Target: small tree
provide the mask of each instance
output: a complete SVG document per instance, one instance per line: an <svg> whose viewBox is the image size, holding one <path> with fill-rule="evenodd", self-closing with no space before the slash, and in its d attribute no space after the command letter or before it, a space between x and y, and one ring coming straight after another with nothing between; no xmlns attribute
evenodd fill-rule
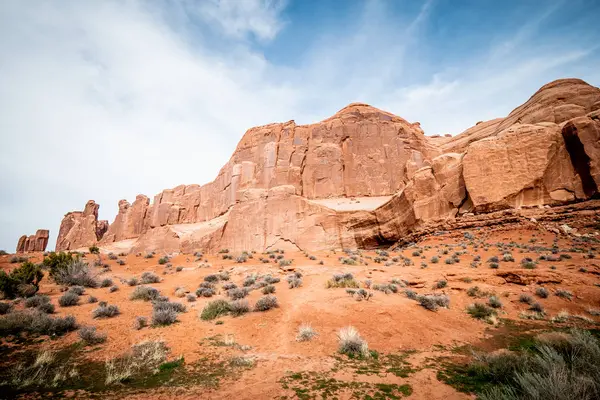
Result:
<svg viewBox="0 0 600 400"><path fill-rule="evenodd" d="M0 291L3 292L6 298L14 298L19 294L33 296L39 289L39 283L44 275L40 266L28 261L21 265L21 267L14 269L8 275L5 271L0 271Z"/></svg>

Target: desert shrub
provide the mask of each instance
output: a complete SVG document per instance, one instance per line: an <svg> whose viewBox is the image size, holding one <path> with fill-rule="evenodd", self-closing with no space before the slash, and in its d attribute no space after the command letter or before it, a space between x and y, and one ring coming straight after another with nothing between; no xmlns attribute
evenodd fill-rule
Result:
<svg viewBox="0 0 600 400"><path fill-rule="evenodd" d="M162 301L154 301L153 304L153 309L156 310L172 310L178 313L186 312L186 308L184 304L178 302Z"/></svg>
<svg viewBox="0 0 600 400"><path fill-rule="evenodd" d="M158 263L161 265L167 264L169 260L167 256L159 258Z"/></svg>
<svg viewBox="0 0 600 400"><path fill-rule="evenodd" d="M141 276L140 282L143 284L159 283L160 282L160 278L155 274L151 272L144 272Z"/></svg>
<svg viewBox="0 0 600 400"><path fill-rule="evenodd" d="M391 283L389 284L377 284L373 285L373 289L376 290L384 292L385 294L396 293L398 292L398 286L395 284Z"/></svg>
<svg viewBox="0 0 600 400"><path fill-rule="evenodd" d="M572 399L585 400L597 399L600 392L600 347L597 339L587 332L574 330L567 334L553 336L550 340L541 338L534 339L531 352L490 354L477 356L474 365L468 369L468 374L479 382L488 382L484 390L477 395L479 400L512 400L516 399L529 400L543 399L564 400Z"/></svg>
<svg viewBox="0 0 600 400"><path fill-rule="evenodd" d="M183 266L177 266L176 268L176 272L181 272L183 270Z"/></svg>
<svg viewBox="0 0 600 400"><path fill-rule="evenodd" d="M5 271L0 271L0 290L4 295L4 297L10 299L14 298L18 295L27 296L33 296L39 289L39 284L43 277L43 273L40 266L39 266L28 261L23 263L20 267L14 269L7 274Z"/></svg>
<svg viewBox="0 0 600 400"><path fill-rule="evenodd" d="M535 292L537 296L538 296L541 298L546 298L549 296L549 292L546 288L542 287L538 287Z"/></svg>
<svg viewBox="0 0 600 400"><path fill-rule="evenodd" d="M470 305L467 309L468 314L470 314L473 318L477 319L486 320L496 314L496 313L493 309L482 303L477 302Z"/></svg>
<svg viewBox="0 0 600 400"><path fill-rule="evenodd" d="M282 259L279 262L279 266L281 267L285 267L291 265L293 261L294 260L290 260Z"/></svg>
<svg viewBox="0 0 600 400"><path fill-rule="evenodd" d="M22 332L44 335L61 335L78 328L74 316L59 317L54 318L41 311L35 309L33 310L15 311L0 317L0 336L4 336L12 334L18 334Z"/></svg>
<svg viewBox="0 0 600 400"><path fill-rule="evenodd" d="M490 262L492 263L489 263L489 267L493 269L497 269L499 268L499 264L494 262Z"/></svg>
<svg viewBox="0 0 600 400"><path fill-rule="evenodd" d="M262 289L262 293L266 295L269 294L275 293L276 289L274 285L267 285Z"/></svg>
<svg viewBox="0 0 600 400"><path fill-rule="evenodd" d="M514 258L511 253L504 253L503 256L503 261L508 262L513 262L515 261Z"/></svg>
<svg viewBox="0 0 600 400"><path fill-rule="evenodd" d="M98 283L92 274L88 264L77 257L70 263L65 266L57 267L53 274L51 269L51 275L56 283L68 286L81 286L94 288L98 286Z"/></svg>
<svg viewBox="0 0 600 400"><path fill-rule="evenodd" d="M118 289L118 286L114 285L109 288L109 292L112 293L118 291L119 287Z"/></svg>
<svg viewBox="0 0 600 400"><path fill-rule="evenodd" d="M196 290L196 296L201 297L211 297L215 294L215 290L213 288L207 287L201 287Z"/></svg>
<svg viewBox="0 0 600 400"><path fill-rule="evenodd" d="M493 256L487 260L489 261L487 262L492 263L498 263L499 261L499 260L498 256Z"/></svg>
<svg viewBox="0 0 600 400"><path fill-rule="evenodd" d="M194 294L188 294L186 297L187 301L190 302L194 302L198 299L197 298Z"/></svg>
<svg viewBox="0 0 600 400"><path fill-rule="evenodd" d="M103 302L99 303L99 307L92 311L92 316L94 319L99 318L109 318L114 317L120 314L120 312L117 306L113 305L109 305Z"/></svg>
<svg viewBox="0 0 600 400"><path fill-rule="evenodd" d="M123 260L121 259L119 259L117 260L117 264L118 264L122 266L123 266L127 263Z"/></svg>
<svg viewBox="0 0 600 400"><path fill-rule="evenodd" d="M562 289L558 289L554 292L556 296L570 300L572 299L573 295L573 293L567 290Z"/></svg>
<svg viewBox="0 0 600 400"><path fill-rule="evenodd" d="M519 300L521 303L530 304L533 302L533 298L530 295L526 294L522 294L519 296Z"/></svg>
<svg viewBox="0 0 600 400"><path fill-rule="evenodd" d="M280 282L280 278L278 277L274 277L270 275L265 275L263 278L264 281L269 284L272 284Z"/></svg>
<svg viewBox="0 0 600 400"><path fill-rule="evenodd" d="M108 254L108 258L111 260L117 260L118 258L118 256L111 252L111 253Z"/></svg>
<svg viewBox="0 0 600 400"><path fill-rule="evenodd" d="M233 300L238 300L244 298L248 295L249 291L247 288L235 288L227 291L227 296Z"/></svg>
<svg viewBox="0 0 600 400"><path fill-rule="evenodd" d="M96 327L92 326L87 326L79 328L78 335L81 340L83 340L87 344L97 344L105 342L107 337L106 333L98 333Z"/></svg>
<svg viewBox="0 0 600 400"><path fill-rule="evenodd" d="M80 296L84 294L85 290L85 288L81 286L73 286L68 289L68 292L71 292L76 294Z"/></svg>
<svg viewBox="0 0 600 400"><path fill-rule="evenodd" d="M412 300L417 300L418 298L418 294L412 290L408 289L404 291L404 292L407 297L408 298Z"/></svg>
<svg viewBox="0 0 600 400"><path fill-rule="evenodd" d="M90 295L88 298L87 302L90 303L94 303L98 302L98 299L94 296Z"/></svg>
<svg viewBox="0 0 600 400"><path fill-rule="evenodd" d="M267 311L273 308L275 308L279 307L277 299L275 296L267 295L258 300L255 304L254 309L254 311Z"/></svg>
<svg viewBox="0 0 600 400"><path fill-rule="evenodd" d="M430 260L431 263L437 264L439 261L439 257L435 256L433 256Z"/></svg>
<svg viewBox="0 0 600 400"><path fill-rule="evenodd" d="M152 316L152 326L165 326L173 324L177 321L177 312L173 309L168 308L164 309L153 309Z"/></svg>
<svg viewBox="0 0 600 400"><path fill-rule="evenodd" d="M25 308L36 308L43 304L50 303L50 298L46 295L35 295L35 296L25 299L24 304Z"/></svg>
<svg viewBox="0 0 600 400"><path fill-rule="evenodd" d="M295 275L289 275L287 278L288 286L291 289L301 287L303 282L301 278L300 278Z"/></svg>
<svg viewBox="0 0 600 400"><path fill-rule="evenodd" d="M235 300L228 303L229 311L233 317L242 315L250 311L250 306L247 300Z"/></svg>
<svg viewBox="0 0 600 400"><path fill-rule="evenodd" d="M358 282L356 281L351 273L346 273L342 274L334 274L332 279L328 280L327 284L327 288L359 288Z"/></svg>
<svg viewBox="0 0 600 400"><path fill-rule="evenodd" d="M11 303L5 302L0 302L0 315L4 315L9 313L10 312L11 312L13 306Z"/></svg>
<svg viewBox="0 0 600 400"><path fill-rule="evenodd" d="M356 328L348 326L341 329L338 334L338 349L339 353L354 357L368 357L370 355L367 342L362 338Z"/></svg>
<svg viewBox="0 0 600 400"><path fill-rule="evenodd" d="M488 300L488 304L493 308L500 308L502 307L502 303L498 297L496 296L490 296Z"/></svg>
<svg viewBox="0 0 600 400"><path fill-rule="evenodd" d="M89 252L92 254L99 254L99 250L98 246L92 246L90 247L89 248Z"/></svg>
<svg viewBox="0 0 600 400"><path fill-rule="evenodd" d="M437 311L438 307L442 307L447 308L449 305L449 297L446 295L426 295L422 296L419 296L417 300L418 300L420 305L428 310L433 311Z"/></svg>
<svg viewBox="0 0 600 400"><path fill-rule="evenodd" d="M302 342L309 341L318 334L317 333L313 328L312 328L310 324L304 323L299 326L297 336L296 334L296 339L298 342Z"/></svg>
<svg viewBox="0 0 600 400"><path fill-rule="evenodd" d="M531 303L529 310L539 313L543 313L544 312L544 308L543 307L540 303L536 302L532 304Z"/></svg>
<svg viewBox="0 0 600 400"><path fill-rule="evenodd" d="M220 299L218 300L212 301L205 305L200 315L202 320L212 320L218 317L228 314L230 311L230 306L228 302L224 300Z"/></svg>
<svg viewBox="0 0 600 400"><path fill-rule="evenodd" d="M147 318L143 316L137 316L134 321L133 327L135 330L139 330L147 326L148 325L147 320Z"/></svg>
<svg viewBox="0 0 600 400"><path fill-rule="evenodd" d="M234 289L238 287L237 286L235 283L231 282L228 282L222 285L222 289L227 291L228 290Z"/></svg>
<svg viewBox="0 0 600 400"><path fill-rule="evenodd" d="M445 260L445 264L450 265L451 265L457 262L456 261L454 258L446 258Z"/></svg>
<svg viewBox="0 0 600 400"><path fill-rule="evenodd" d="M437 289L441 289L446 287L447 285L447 281L445 280L440 280L436 282L435 286Z"/></svg>
<svg viewBox="0 0 600 400"><path fill-rule="evenodd" d="M104 278L100 283L100 287L104 288L112 286L113 282L110 278Z"/></svg>
<svg viewBox="0 0 600 400"><path fill-rule="evenodd" d="M156 289L152 287L146 286L137 286L133 292L130 297L131 300L140 300L147 301L156 300L160 296L160 292Z"/></svg>
<svg viewBox="0 0 600 400"><path fill-rule="evenodd" d="M133 277L128 280L127 279L127 284L132 287L138 285L138 279L135 277Z"/></svg>
<svg viewBox="0 0 600 400"><path fill-rule="evenodd" d="M249 276L247 277L246 277L243 283L244 288L245 287L249 287L255 284L256 282L256 276Z"/></svg>
<svg viewBox="0 0 600 400"><path fill-rule="evenodd" d="M73 292L67 291L69 292L64 293L58 300L58 302L61 307L66 307L78 305L79 301L79 295Z"/></svg>

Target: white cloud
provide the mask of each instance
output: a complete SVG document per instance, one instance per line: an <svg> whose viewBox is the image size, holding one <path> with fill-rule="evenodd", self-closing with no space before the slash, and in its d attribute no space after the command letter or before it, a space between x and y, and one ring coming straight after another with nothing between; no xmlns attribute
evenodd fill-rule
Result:
<svg viewBox="0 0 600 400"><path fill-rule="evenodd" d="M598 83L599 73L586 59L592 50L552 48L536 51L526 47L527 37L522 34L500 61L493 57L496 51L466 56L461 65L432 66L412 51L423 44L419 36L435 3L428 0L414 18L390 18L384 3L368 2L362 18L349 24L345 35L328 35L326 30L304 54L303 62L291 68L272 64L250 43L253 37L262 42L272 40L285 25L281 20L282 2L264 1L199 2L166 0L162 3L110 0L100 2L20 1L0 2L0 161L2 194L0 198L0 247L12 251L20 234L32 234L37 228L49 228L54 240L64 212L82 208L87 200L94 199L101 205L100 216L113 222L119 198L133 200L139 192L150 196L175 185L210 182L231 154L242 134L252 126L291 119L307 124L328 116L352 101L364 101L397 114L411 121L420 121L426 133L457 133L480 120L505 115L547 81L569 74L591 79L591 83ZM214 37L224 37L228 46L215 46ZM197 26L212 27L209 35Z"/></svg>
<svg viewBox="0 0 600 400"><path fill-rule="evenodd" d="M201 2L189 1L184 2L186 9L197 17L205 21L218 27L224 33L229 36L236 38L245 38L249 35L253 35L260 40L272 40L282 28L284 24L280 19L280 13L285 7L285 0L206 0Z"/></svg>

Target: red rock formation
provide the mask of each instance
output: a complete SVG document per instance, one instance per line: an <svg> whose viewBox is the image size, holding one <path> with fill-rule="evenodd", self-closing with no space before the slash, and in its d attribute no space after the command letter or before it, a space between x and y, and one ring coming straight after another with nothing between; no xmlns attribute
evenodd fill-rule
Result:
<svg viewBox="0 0 600 400"><path fill-rule="evenodd" d="M30 252L42 252L46 249L49 237L49 230L38 229L35 235L28 236L24 235L19 239L16 250L17 253Z"/></svg>
<svg viewBox="0 0 600 400"><path fill-rule="evenodd" d="M92 200L87 202L83 212L79 211L70 212L65 215L61 223L57 240L56 247L57 251L69 250L96 245L108 228L108 221L98 221L98 213L99 205Z"/></svg>
<svg viewBox="0 0 600 400"><path fill-rule="evenodd" d="M276 247L309 250L375 246L393 243L416 229L459 219L466 213L487 213L496 210L529 206L556 205L588 199L597 192L600 181L600 90L576 79L566 79L547 84L505 118L482 122L455 137L426 138L418 123L412 124L397 116L364 104L350 104L328 119L312 125L296 125L294 121L253 128L247 131L227 164L222 168L214 181L205 185L183 185L157 193L151 204L146 196L140 195L132 205L123 199L119 204L119 213L103 237L102 222L97 220L97 204L82 213L68 213L61 225L57 250L91 245L101 238L101 246L132 238L133 251L156 250L171 252L221 249L262 251Z"/></svg>

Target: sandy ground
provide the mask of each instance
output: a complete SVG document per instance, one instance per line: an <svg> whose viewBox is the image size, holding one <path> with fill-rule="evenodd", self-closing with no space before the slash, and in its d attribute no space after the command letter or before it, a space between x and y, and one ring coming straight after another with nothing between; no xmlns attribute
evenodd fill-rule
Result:
<svg viewBox="0 0 600 400"><path fill-rule="evenodd" d="M493 256L503 256L494 244L511 242L550 247L556 236L550 233L529 230L491 231L471 231L477 241L483 238L490 248L468 246L457 264L448 265L443 261L461 248L455 246L470 242L459 235L434 237L417 244L421 249L430 246L421 256L413 256L413 248L390 253L389 258L403 256L413 259L414 265L405 267L401 261L389 266L372 261L378 255L373 251L361 252L368 265L349 266L341 263L338 257L347 257L341 252L314 253L316 260L310 260L305 254L285 252L285 258L295 260L289 268L303 273L303 286L290 290L285 280L288 273L274 263L264 264L258 261L259 253L242 265L215 255L202 256L202 263L192 255L177 255L171 258L172 269L158 264L159 254L150 260L133 254L125 257L126 265L122 266L104 256L101 260L110 265L111 271L98 277L111 277L120 290L110 294L107 288L87 289L85 293L120 307L121 315L111 319L93 320L91 314L97 303L65 308L58 307L59 287L44 278L40 293L50 295L59 315L73 314L81 325L91 325L108 334L108 340L88 356L100 361L121 354L131 346L144 340L163 339L170 348L172 356L184 355L186 364L192 364L208 353L232 350L203 346L201 340L217 335L232 336L239 345L251 346L249 350L237 352L254 358L257 364L237 379L221 386L218 391L203 388L159 389L138 398L211 398L293 398L294 392L283 389L280 380L289 371L322 371L330 369L337 350L337 331L348 324L356 327L372 349L382 353L413 351L408 359L417 371L406 378L384 377L383 383L411 384L413 399L462 399L471 398L436 380L436 368L424 368L428 359L444 355L443 349L481 341L487 337L492 326L469 316L465 310L474 300L465 293L472 285L496 294L504 304L499 317L519 321L519 313L528 307L517 300L522 293L534 294L539 282L550 280L561 282L544 284L551 292L558 288L571 290L575 296L571 301L552 295L546 299L536 299L545 306L549 318L563 310L586 316L599 322L600 318L585 313L588 308L600 308L600 268L598 259L584 259L583 253L569 253L573 257L559 262L540 261L535 270L524 270L518 262L525 257L538 258L541 253L513 249L514 262L500 262L499 269L490 269L486 260ZM223 270L229 271L232 281L239 285L248 274L271 274L282 279L275 286L280 307L266 312L253 312L237 318L223 316L221 325L201 320L198 313L211 300L225 297L223 289L212 299L200 298L192 304L181 298L188 311L179 315L179 322L169 327L132 329L136 316L151 317L151 303L128 300L134 289L122 281L149 271L157 273L163 281L151 285L173 300L175 288L184 287L193 293L206 275ZM394 278L408 281L410 288L420 294L445 293L450 297L450 307L436 312L428 311L402 293L385 294L376 290L370 301L356 301L341 288L327 289L326 284L333 273L350 272L361 282L385 283ZM300 343L295 340L298 326L306 321L319 333L312 341ZM526 285L508 283L496 274L508 271L533 277L533 283ZM59 347L78 341L77 333L73 332L56 340L44 342L41 346ZM572 238L561 236L557 243L561 250L573 247ZM6 270L16 266L7 262L11 256L0 256L0 266ZM247 298L252 304L263 295L256 289ZM440 261L436 265L429 260L446 248L449 255L439 255ZM431 289L442 278L449 283L444 289ZM481 265L474 269L471 264L476 254L481 256ZM576 244L590 249L595 244ZM210 267L200 266L206 258ZM183 270L176 273L175 266L182 266ZM98 256L87 255L89 261ZM41 261L40 253L33 258Z"/></svg>

